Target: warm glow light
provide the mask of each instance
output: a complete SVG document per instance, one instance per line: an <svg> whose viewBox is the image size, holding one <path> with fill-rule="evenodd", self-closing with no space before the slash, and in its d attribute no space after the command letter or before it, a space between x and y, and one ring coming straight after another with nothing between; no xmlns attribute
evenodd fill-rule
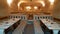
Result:
<svg viewBox="0 0 60 34"><path fill-rule="evenodd" d="M45 7L45 3L44 0L39 0L41 1L36 1L39 2L41 4L42 4L43 7Z"/></svg>
<svg viewBox="0 0 60 34"><path fill-rule="evenodd" d="M49 1L51 4L52 5L53 5L55 0L49 0Z"/></svg>
<svg viewBox="0 0 60 34"><path fill-rule="evenodd" d="M36 6L34 6L34 9L38 9L38 7Z"/></svg>
<svg viewBox="0 0 60 34"><path fill-rule="evenodd" d="M19 7L21 3L25 2L26 1L21 1L18 3L18 7Z"/></svg>
<svg viewBox="0 0 60 34"><path fill-rule="evenodd" d="M40 1L43 7L45 7L45 5L44 1Z"/></svg>
<svg viewBox="0 0 60 34"><path fill-rule="evenodd" d="M29 6L27 6L26 9L29 10L32 8Z"/></svg>
<svg viewBox="0 0 60 34"><path fill-rule="evenodd" d="M25 2L26 4L26 1L22 1L18 2L18 6L19 8L20 4Z"/></svg>
<svg viewBox="0 0 60 34"><path fill-rule="evenodd" d="M13 0L7 0L8 5L11 6L11 4Z"/></svg>
<svg viewBox="0 0 60 34"><path fill-rule="evenodd" d="M25 1L19 1L18 4L18 10L19 10L21 3L27 2Z"/></svg>

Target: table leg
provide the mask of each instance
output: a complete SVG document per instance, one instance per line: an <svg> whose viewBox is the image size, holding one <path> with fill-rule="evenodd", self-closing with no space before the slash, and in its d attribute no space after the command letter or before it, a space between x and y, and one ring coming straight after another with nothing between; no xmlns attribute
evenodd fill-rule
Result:
<svg viewBox="0 0 60 34"><path fill-rule="evenodd" d="M53 30L53 34L58 34L59 30Z"/></svg>

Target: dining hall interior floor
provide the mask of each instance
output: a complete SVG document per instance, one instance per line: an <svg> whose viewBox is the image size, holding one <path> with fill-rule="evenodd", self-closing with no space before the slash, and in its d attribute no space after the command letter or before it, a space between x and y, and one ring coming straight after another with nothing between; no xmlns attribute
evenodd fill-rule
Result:
<svg viewBox="0 0 60 34"><path fill-rule="evenodd" d="M25 21L21 21L21 24L16 28L12 34L52 34L52 32L51 32L47 29L48 30L43 30L46 28L41 27L40 23L35 21L35 24L34 22L32 23L29 21L30 24L29 24ZM60 34L60 32L58 33Z"/></svg>
<svg viewBox="0 0 60 34"><path fill-rule="evenodd" d="M24 30L23 34L34 34L34 28L33 24L27 24Z"/></svg>

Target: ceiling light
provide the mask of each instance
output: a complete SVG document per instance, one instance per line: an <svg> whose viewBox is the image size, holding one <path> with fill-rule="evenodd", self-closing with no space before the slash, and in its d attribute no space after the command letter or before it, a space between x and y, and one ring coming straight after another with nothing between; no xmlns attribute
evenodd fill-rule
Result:
<svg viewBox="0 0 60 34"><path fill-rule="evenodd" d="M38 7L36 6L34 6L34 9L38 9Z"/></svg>
<svg viewBox="0 0 60 34"><path fill-rule="evenodd" d="M49 1L51 4L52 5L53 5L55 0L49 0Z"/></svg>
<svg viewBox="0 0 60 34"><path fill-rule="evenodd" d="M13 0L7 0L8 5L11 6L11 4Z"/></svg>
<svg viewBox="0 0 60 34"><path fill-rule="evenodd" d="M45 5L44 1L40 1L43 7L45 7Z"/></svg>
<svg viewBox="0 0 60 34"><path fill-rule="evenodd" d="M32 8L29 6L27 6L26 9L29 10Z"/></svg>
<svg viewBox="0 0 60 34"><path fill-rule="evenodd" d="M19 2L18 3L18 7L19 7L21 3L25 2L26 1L21 1Z"/></svg>

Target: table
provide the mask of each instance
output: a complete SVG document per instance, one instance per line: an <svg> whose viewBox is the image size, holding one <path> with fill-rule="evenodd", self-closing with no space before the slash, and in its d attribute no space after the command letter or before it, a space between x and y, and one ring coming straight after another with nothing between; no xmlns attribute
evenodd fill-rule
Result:
<svg viewBox="0 0 60 34"><path fill-rule="evenodd" d="M53 34L58 34L58 33L60 29L60 24L57 23L52 20L46 19L41 19L42 22L48 29L53 30Z"/></svg>
<svg viewBox="0 0 60 34"><path fill-rule="evenodd" d="M7 29L17 22L18 21L21 19L13 18L15 19L10 19L6 21L4 21L1 23L0 24L0 34L5 34L5 31L4 33L5 29Z"/></svg>

